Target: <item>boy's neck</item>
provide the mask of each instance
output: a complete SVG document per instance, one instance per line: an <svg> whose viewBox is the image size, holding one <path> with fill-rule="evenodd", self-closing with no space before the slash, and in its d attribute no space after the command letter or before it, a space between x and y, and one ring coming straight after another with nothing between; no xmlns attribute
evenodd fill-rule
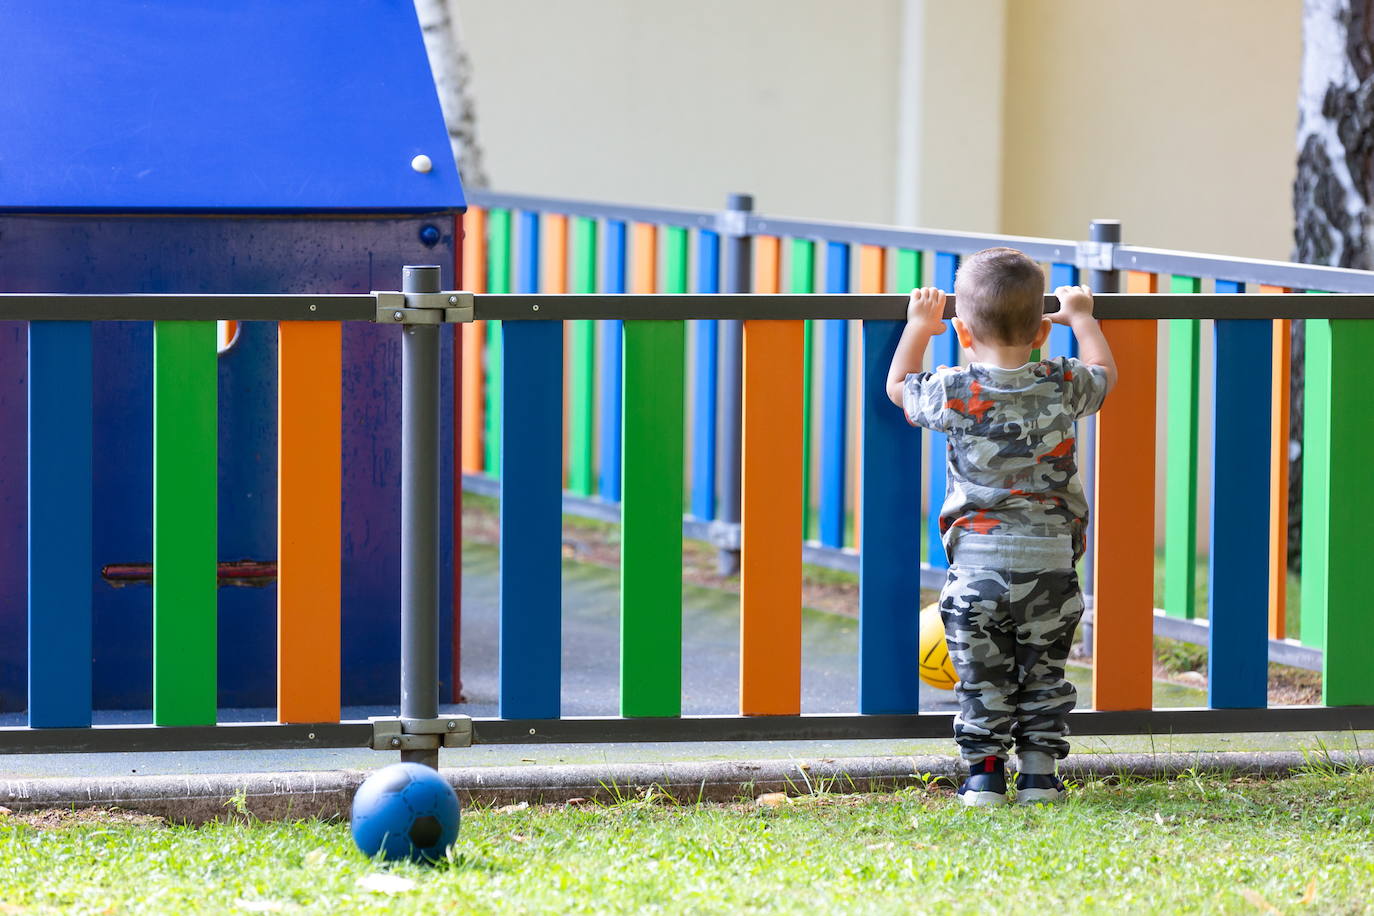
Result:
<svg viewBox="0 0 1374 916"><path fill-rule="evenodd" d="M1026 364L1029 360L1033 348L1029 345L1015 346L1007 346L987 343L974 340L968 349L973 357L972 361L1005 369L1016 369Z"/></svg>

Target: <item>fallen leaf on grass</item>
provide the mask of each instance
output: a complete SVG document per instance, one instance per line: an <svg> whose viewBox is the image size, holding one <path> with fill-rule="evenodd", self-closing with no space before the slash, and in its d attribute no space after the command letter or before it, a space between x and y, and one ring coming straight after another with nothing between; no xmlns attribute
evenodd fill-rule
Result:
<svg viewBox="0 0 1374 916"><path fill-rule="evenodd" d="M569 805L582 805L590 803L590 799L585 797L574 797L567 799L566 804Z"/></svg>
<svg viewBox="0 0 1374 916"><path fill-rule="evenodd" d="M776 808L788 804L789 800L786 793L780 792L764 793L756 798L756 805L763 807L771 807Z"/></svg>
<svg viewBox="0 0 1374 916"><path fill-rule="evenodd" d="M876 850L880 849L887 850L894 848L894 842L889 842L887 843L880 843L870 844L866 846L866 850Z"/></svg>
<svg viewBox="0 0 1374 916"><path fill-rule="evenodd" d="M4 806L0 806L0 816L13 814L12 809Z"/></svg>
<svg viewBox="0 0 1374 916"><path fill-rule="evenodd" d="M1158 825L1163 826L1166 824L1162 816L1159 812L1155 812L1154 817L1155 820Z"/></svg>
<svg viewBox="0 0 1374 916"><path fill-rule="evenodd" d="M508 804L497 809L497 813L507 814L529 809L529 802L521 802L516 804Z"/></svg>
<svg viewBox="0 0 1374 916"><path fill-rule="evenodd" d="M527 835L519 834L511 834L510 837L513 841L522 843L527 841L529 839Z"/></svg>
<svg viewBox="0 0 1374 916"><path fill-rule="evenodd" d="M1307 885L1303 896L1300 903L1304 905L1310 905L1315 901L1317 889L1317 881L1314 876Z"/></svg>
<svg viewBox="0 0 1374 916"><path fill-rule="evenodd" d="M238 899L233 902L236 908L252 912L280 912L285 908L283 903L277 901L265 900L252 900Z"/></svg>
<svg viewBox="0 0 1374 916"><path fill-rule="evenodd" d="M323 863L327 857L327 852L323 847L318 847L309 851L303 858L303 864L309 867L316 867Z"/></svg>
<svg viewBox="0 0 1374 916"><path fill-rule="evenodd" d="M359 877L356 884L364 889L380 893L393 894L404 892L414 889L417 884L414 880L395 875L380 873L375 873Z"/></svg>
<svg viewBox="0 0 1374 916"><path fill-rule="evenodd" d="M1276 907L1266 899L1258 892L1248 888L1241 890L1241 894L1250 904L1264 912L1282 915L1282 911Z"/></svg>
<svg viewBox="0 0 1374 916"><path fill-rule="evenodd" d="M913 843L911 848L931 850L938 850L940 847L936 845L920 843Z"/></svg>

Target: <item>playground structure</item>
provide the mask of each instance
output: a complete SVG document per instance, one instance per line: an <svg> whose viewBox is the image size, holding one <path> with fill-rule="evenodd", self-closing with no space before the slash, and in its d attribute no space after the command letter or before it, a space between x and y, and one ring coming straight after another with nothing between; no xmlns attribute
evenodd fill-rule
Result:
<svg viewBox="0 0 1374 916"><path fill-rule="evenodd" d="M279 635L329 682L346 670L341 700L350 705L394 705L398 698L399 480L400 404L388 384L399 362L399 331L362 325L330 326L248 320L228 329L216 359L214 325L122 322L5 324L0 338L0 626L0 711L31 710L37 721L71 719L63 707L32 706L25 679L50 678L101 709L149 709L156 678L171 679L198 710L274 706L279 601L342 611L342 622L305 618ZM403 4L365 3L354 17L335 16L329 3L215 5L98 5L63 1L0 13L7 49L0 71L22 90L0 101L6 125L0 193L0 290L71 293L361 293L397 282L404 263L454 262L462 195L414 13ZM220 561L219 578L162 587L181 622L155 632L154 555L192 566ZM442 527L442 600L451 600L453 557L450 523ZM153 644L185 639L179 665L153 669ZM288 694L319 694L308 677L281 685ZM217 403L215 415L195 429L180 422ZM450 642L444 642L443 695L451 692ZM214 636L222 652L191 651L202 636ZM27 603L44 611L25 635ZM411 167L420 153L432 158L428 173ZM180 467L179 483L153 471ZM441 396L451 404L451 370ZM441 433L451 442L451 410Z"/></svg>
<svg viewBox="0 0 1374 916"><path fill-rule="evenodd" d="M2 365L28 365L25 383L0 389L6 438L0 453L0 536L6 547L0 627L29 634L26 652L7 636L6 676L27 675L28 727L0 728L0 752L375 746L433 764L439 747L466 743L948 736L949 715L919 712L916 658L922 540L929 568L943 563L915 472L925 454L930 492L943 491L940 441L908 428L882 389L911 285L951 286L960 255L994 245L1015 246L1048 265L1049 283L1089 282L1123 377L1094 428L1094 709L1074 713L1075 734L1374 727L1373 613L1363 598L1363 540L1374 499L1357 474L1368 434L1359 363L1374 340L1374 273L1130 247L1107 221L1082 242L822 223L757 215L740 198L722 213L474 194L466 215L411 11L374 19L332 23L340 33L320 36L310 15L271 26L277 41L314 36L246 98L277 98L283 83L319 88L351 39L393 80L371 103L370 130L342 137L343 100L312 96L318 117L298 124L254 109L231 127L274 153L279 187L298 191L267 204L253 187L237 198L167 153L169 182L6 186L0 219ZM1199 320L1215 321L1208 709L1151 709L1154 551L1154 424L1158 321L1169 321L1169 612L1191 616ZM622 522L620 717L560 718L560 528L565 488ZM501 497L500 716L438 715L454 647L458 472L444 464L457 450L468 473L495 480ZM683 507L742 569L742 658L738 716L680 716ZM1288 320L1308 322L1302 640L1322 650L1324 706L1265 709L1268 637L1285 635L1283 593ZM820 548L853 551L861 580L858 710L800 716L801 542L814 532ZM295 172L289 144L261 132L291 122L296 139L327 138L332 180ZM217 589L217 563L248 558L274 567L276 589ZM151 698L151 725L92 725L94 709ZM69 87L23 109L31 163L53 148L39 117ZM105 22L118 48L170 39L147 22ZM340 722L341 702L394 707L399 682L400 717ZM221 706L276 705L275 724L228 721ZM108 567L149 561L151 584L110 585ZM158 137L108 152L114 165L153 157ZM115 676L139 679L150 689L102 705ZM216 357L215 321L239 322L239 342ZM210 45L261 41L263 28L246 35L199 29ZM245 389L232 367L241 356L259 381ZM957 360L953 334L942 336L936 362ZM1049 353L1071 352L1072 337L1058 328ZM220 174L258 176L227 156Z"/></svg>

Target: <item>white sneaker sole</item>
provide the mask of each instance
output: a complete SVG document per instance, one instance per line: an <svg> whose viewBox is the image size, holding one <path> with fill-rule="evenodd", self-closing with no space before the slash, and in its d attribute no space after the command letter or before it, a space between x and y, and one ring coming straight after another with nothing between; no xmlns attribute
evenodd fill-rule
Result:
<svg viewBox="0 0 1374 916"><path fill-rule="evenodd" d="M986 791L979 792L966 792L958 796L965 807L994 806L1006 804L1008 800L1006 794Z"/></svg>
<svg viewBox="0 0 1374 916"><path fill-rule="evenodd" d="M1016 803L1020 805L1051 804L1063 801L1066 793L1062 790L1050 788L1028 788L1016 790Z"/></svg>

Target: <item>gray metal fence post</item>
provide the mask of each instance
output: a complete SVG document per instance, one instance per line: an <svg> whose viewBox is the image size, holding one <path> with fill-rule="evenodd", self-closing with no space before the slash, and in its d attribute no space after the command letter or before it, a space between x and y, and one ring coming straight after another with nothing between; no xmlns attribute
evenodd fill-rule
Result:
<svg viewBox="0 0 1374 916"><path fill-rule="evenodd" d="M719 493L715 542L718 548L718 571L721 576L735 575L740 569L742 398L743 321L731 320L721 323L721 352L722 381L719 395L721 424L717 468ZM753 197L746 194L730 194L728 198L720 229L725 237L723 293L750 293L752 286L752 247L746 220L753 209Z"/></svg>
<svg viewBox="0 0 1374 916"><path fill-rule="evenodd" d="M1088 418L1082 473L1084 490L1090 505L1095 507L1096 416ZM1092 265L1089 271L1087 284L1094 293L1119 293L1120 273L1108 261ZM1090 242L1095 243L1110 259L1112 247L1121 242L1121 223L1117 220L1093 220L1090 225ZM1095 595L1095 530L1090 521L1086 534L1086 545L1083 586L1086 595ZM1090 654L1093 644L1092 622L1091 617L1083 627L1083 645Z"/></svg>
<svg viewBox="0 0 1374 916"><path fill-rule="evenodd" d="M440 325L408 324L402 330L402 467L400 719L434 720L438 715L439 451ZM436 293L442 291L439 266L406 266L403 271L403 293ZM401 759L438 768L438 749L401 750Z"/></svg>

